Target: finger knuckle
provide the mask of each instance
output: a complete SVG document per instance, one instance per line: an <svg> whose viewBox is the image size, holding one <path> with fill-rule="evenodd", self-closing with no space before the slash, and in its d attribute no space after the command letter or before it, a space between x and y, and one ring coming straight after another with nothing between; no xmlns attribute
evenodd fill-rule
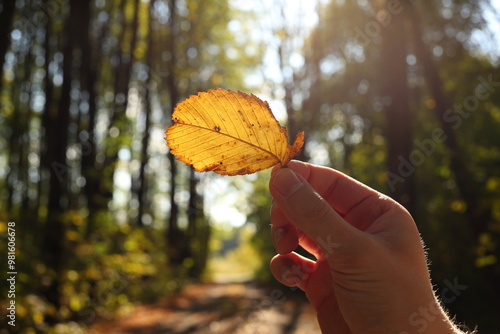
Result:
<svg viewBox="0 0 500 334"><path fill-rule="evenodd" d="M310 221L322 221L327 220L329 216L332 209L325 200L321 198L318 194L314 194L313 196L309 196L303 199L301 203L301 207L299 211L302 219Z"/></svg>

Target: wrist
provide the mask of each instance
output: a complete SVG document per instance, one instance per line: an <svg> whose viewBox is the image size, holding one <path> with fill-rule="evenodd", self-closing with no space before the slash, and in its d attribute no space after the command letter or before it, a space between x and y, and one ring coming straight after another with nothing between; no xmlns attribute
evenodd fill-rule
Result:
<svg viewBox="0 0 500 334"><path fill-rule="evenodd" d="M420 321L420 328L416 328L418 333L433 334L467 334L460 330L453 322L447 313L442 307L439 301L435 298L433 303L431 307L429 307L429 312L425 313L425 321Z"/></svg>
<svg viewBox="0 0 500 334"><path fill-rule="evenodd" d="M412 307L412 310L408 317L403 317L402 321L396 326L400 329L394 332L398 334L411 334L415 333L426 334L469 334L459 329L441 306L440 302L433 296L432 301L420 304L425 306L420 306Z"/></svg>

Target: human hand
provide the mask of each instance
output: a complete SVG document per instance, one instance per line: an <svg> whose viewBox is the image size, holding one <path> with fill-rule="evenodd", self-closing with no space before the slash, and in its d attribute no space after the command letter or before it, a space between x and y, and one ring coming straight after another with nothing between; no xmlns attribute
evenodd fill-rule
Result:
<svg viewBox="0 0 500 334"><path fill-rule="evenodd" d="M288 286L297 286L302 289L317 312L317 318L323 333L393 333L404 334L417 332L426 333L461 333L451 322L437 301L431 285L425 255L417 227L409 213L395 201L351 178L335 170L291 160L287 168L275 167L271 175L270 190L273 200L271 212L273 242L278 253L271 261L271 270L276 279ZM313 261L292 252L299 244L315 256L317 260ZM412 315L425 309L425 322L416 322Z"/></svg>

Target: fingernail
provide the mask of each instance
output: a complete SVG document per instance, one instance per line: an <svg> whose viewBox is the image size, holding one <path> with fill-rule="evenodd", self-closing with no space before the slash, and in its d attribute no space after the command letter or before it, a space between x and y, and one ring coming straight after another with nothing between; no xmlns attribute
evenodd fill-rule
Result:
<svg viewBox="0 0 500 334"><path fill-rule="evenodd" d="M274 243L277 244L281 240L285 233L285 229L283 227L279 227L275 229L274 228L273 235Z"/></svg>
<svg viewBox="0 0 500 334"><path fill-rule="evenodd" d="M292 170L288 168L282 168L277 171L273 177L273 185L279 193L285 197L291 196L291 195L304 185Z"/></svg>

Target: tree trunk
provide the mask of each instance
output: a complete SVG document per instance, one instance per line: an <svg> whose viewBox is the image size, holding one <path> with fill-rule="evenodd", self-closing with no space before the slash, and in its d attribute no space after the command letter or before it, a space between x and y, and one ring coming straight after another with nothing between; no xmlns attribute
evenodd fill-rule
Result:
<svg viewBox="0 0 500 334"><path fill-rule="evenodd" d="M38 183L38 192L36 208L36 212L39 212L40 205L43 205L48 192L48 184L44 181L47 179L44 174L50 173L50 162L47 156L47 145L52 139L48 138L54 134L51 129L51 115L56 111L53 111L54 105L54 87L52 79L50 75L50 60L52 56L51 40L52 32L52 19L51 15L47 15L45 27L44 54L45 61L44 68L45 72L44 83L45 102L43 112L41 116L41 126L44 130L41 135L40 142L40 166L39 170L41 177L40 181ZM42 226L36 226L40 233L34 235L38 235L37 244L38 245L42 242L41 238L42 234ZM50 0L44 0L43 6L44 5L46 9Z"/></svg>
<svg viewBox="0 0 500 334"><path fill-rule="evenodd" d="M280 31L274 32L278 35L284 32L284 35L279 43L277 52L278 54L279 67L283 81L283 87L285 92L284 101L287 117L287 132L289 142L293 142L297 133L305 130L304 117L302 119L298 119L299 115L293 105L293 97L298 86L297 73L293 72L291 77L286 77L287 68L292 69L287 59L291 56L293 49L293 38L296 38L297 31L288 31L287 22L287 18L285 12L285 4L280 2L281 20L281 24ZM305 149L302 149L294 159L303 161L307 160ZM305 131L306 135L307 137L307 131Z"/></svg>
<svg viewBox="0 0 500 334"><path fill-rule="evenodd" d="M151 108L152 110L150 91L152 89L153 79L152 81L153 72L152 68L154 63L154 51L153 47L154 43L152 24L153 20L153 16L152 14L155 0L150 2L149 9L149 15L148 19L149 25L148 44L147 57L146 57L148 69L148 77L145 84L145 94L144 98L145 102L145 125L142 140L140 164L139 175L135 183L137 186L137 197L139 205L138 209L137 224L139 226L143 226L143 222L142 217L144 213L145 203L145 195L146 183L145 168L149 160L148 150L149 138L149 134L151 126Z"/></svg>
<svg viewBox="0 0 500 334"><path fill-rule="evenodd" d="M177 189L176 184L177 172L176 159L172 154L168 154L168 158L170 165L170 213L166 232L167 246L167 251L170 263L177 264L182 261L182 251L179 249L183 247L183 242L181 239L181 232L178 227L178 220L179 210L175 198ZM168 36L166 43L167 50L171 56L167 65L168 73L166 80L167 82L170 101L170 111L173 111L179 99L176 77L175 73L176 69L177 52L176 47L176 35L178 30L177 25L177 11L176 0L169 0L169 10L170 16L168 24L169 29Z"/></svg>
<svg viewBox="0 0 500 334"><path fill-rule="evenodd" d="M197 226L197 219L199 210L198 207L198 194L196 189L198 182L193 168L191 168L189 175L189 193L188 210L187 214L188 218L188 226L187 233L191 239L196 235Z"/></svg>
<svg viewBox="0 0 500 334"><path fill-rule="evenodd" d="M88 112L81 125L81 129L86 135L80 139L82 148L81 169L82 175L85 179L84 193L87 200L88 215L85 233L85 239L89 239L93 230L97 210L101 204L99 188L99 173L96 167L96 159L97 149L95 141L95 128L97 108L97 96L96 85L98 78L98 70L100 62L100 57L93 56L92 39L90 34L91 18L91 2L85 2L80 2L80 12L81 22L80 26L81 70L82 91L88 92L88 103L89 107ZM97 45L102 45L105 34L101 34L100 39Z"/></svg>
<svg viewBox="0 0 500 334"><path fill-rule="evenodd" d="M193 260L193 265L189 269L188 273L190 278L199 279L205 268L208 256L208 246L210 235L210 227L206 222L204 218L203 205L203 197L198 193L197 189L199 182L194 169L190 169L189 182L189 192L190 194L188 206L188 227L187 232L189 249L189 253Z"/></svg>
<svg viewBox="0 0 500 334"><path fill-rule="evenodd" d="M116 55L119 61L115 71L114 90L115 100L108 127L108 132L111 127L117 127L120 133L129 133L128 128L128 121L125 114L128 106L128 97L132 68L134 61L134 51L136 47L138 27L139 0L134 0L134 14L130 26L123 22L123 28L120 36ZM109 201L111 201L113 193L113 175L118 157L119 146L120 141L114 140L106 142L106 154L104 162L102 166L101 175L108 179L109 181L101 184L100 191L104 197L102 205L102 209L106 209ZM129 41L125 41L127 28L131 30L131 36ZM127 44L129 49L128 53L123 52L122 47ZM122 14L125 3L125 0L121 2Z"/></svg>
<svg viewBox="0 0 500 334"><path fill-rule="evenodd" d="M2 2L2 12L0 12L0 64L3 66L0 66L0 93L2 89L3 67L5 55L10 45L10 32L15 10L15 0L7 0Z"/></svg>
<svg viewBox="0 0 500 334"><path fill-rule="evenodd" d="M52 279L44 292L47 300L57 308L60 306L60 283L61 271L64 267L63 263L65 251L63 246L65 230L63 215L68 197L67 185L68 173L68 168L66 164L66 154L68 139L69 113L71 101L70 93L72 77L73 41L76 29L75 25L78 21L78 14L75 7L75 2L70 3L70 13L67 19L65 32L62 43L63 47L63 82L58 107L54 112L49 114L49 127L46 131L47 162L50 173L48 201L48 214L44 232L43 252L46 266L52 271Z"/></svg>
<svg viewBox="0 0 500 334"><path fill-rule="evenodd" d="M412 131L411 124L413 119L409 107L409 90L407 80L407 65L406 60L407 54L405 24L406 14L404 12L392 16L392 22L385 27L381 28L381 39L382 37L380 74L382 81L382 95L389 98L390 102L384 107L385 121L385 136L387 140L387 148L388 184L391 197L407 208L413 214L415 210L414 187L414 169L409 163L412 146Z"/></svg>
<svg viewBox="0 0 500 334"><path fill-rule="evenodd" d="M21 80L23 83L24 89L21 90L28 96L27 102L23 105L19 102L16 108L20 108L16 112L20 114L20 119L21 125L19 135L19 150L15 152L20 155L18 169L19 167L18 181L23 185L24 191L22 192L21 205L19 216L20 221L32 221L30 209L28 193L30 185L29 176L29 164L28 157L30 153L30 148L28 136L30 125L31 108L30 106L32 97L31 68L33 61L31 50L28 50L24 58L23 71L23 77ZM28 44L32 45L31 41L36 37L27 35L26 38L28 40Z"/></svg>

